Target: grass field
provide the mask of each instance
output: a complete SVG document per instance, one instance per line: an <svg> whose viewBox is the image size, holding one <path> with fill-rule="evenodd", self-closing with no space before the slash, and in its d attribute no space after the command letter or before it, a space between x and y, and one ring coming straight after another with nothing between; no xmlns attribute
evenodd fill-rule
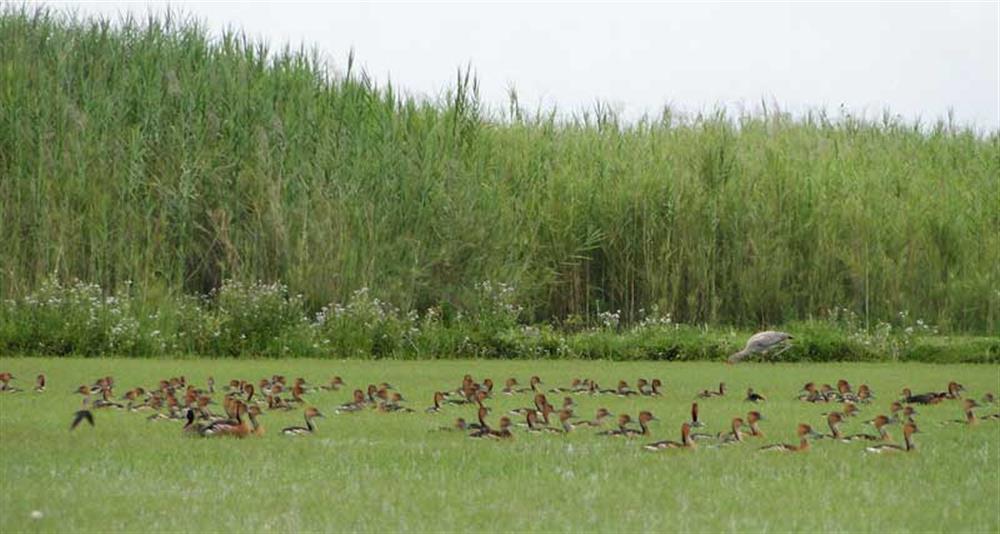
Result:
<svg viewBox="0 0 1000 534"><path fill-rule="evenodd" d="M758 444L794 441L793 426L801 420L824 430L822 412L829 408L793 400L805 381L868 383L878 396L858 420L884 413L901 388L941 391L949 379L963 383L974 398L1000 390L1000 367L991 365L851 364L750 364L734 367L711 363L649 363L486 361L382 362L301 360L243 361L7 358L0 360L0 371L11 370L25 389L38 371L49 374L48 392L0 394L0 531L360 530L683 531L931 531L996 532L1000 527L1000 424L984 422L977 427L941 426L937 422L962 416L956 400L918 410L917 452L893 457L866 456L862 444L818 443L806 455L757 454ZM726 449L646 453L634 441L607 439L585 429L566 437L518 434L509 442L473 440L456 433L433 431L460 416L474 418L472 407L453 407L442 415L424 415L434 389L455 389L465 373L496 380L540 374L547 388L567 385L572 377L591 377L608 387L619 379L661 378L666 385L664 398L577 397L578 413L590 418L598 406L633 414L648 408L661 420L652 424L653 439L676 438L695 393L725 380L732 390L728 397L700 401L709 431L723 430L731 418L749 411L742 394L750 385L771 399L759 408L765 415L763 440ZM301 412L268 413L261 419L269 431L264 437L244 440L184 438L177 423L149 423L139 414L97 411L97 428L66 430L81 398L69 391L102 375L114 375L118 395L133 386L152 387L161 378L182 374L201 386L210 374L220 383L231 378L257 379L276 373L320 383L337 373L346 379L348 390L311 393L306 399L326 413L315 436L296 440L279 435L280 427L301 423ZM348 400L350 389L382 381L393 383L419 413L333 415L334 407ZM486 403L494 407L491 423L509 409L530 404L529 396L498 397ZM864 430L857 420L844 428L851 433ZM900 441L900 428L894 424L889 431ZM997 411L996 405L978 410L983 414Z"/></svg>

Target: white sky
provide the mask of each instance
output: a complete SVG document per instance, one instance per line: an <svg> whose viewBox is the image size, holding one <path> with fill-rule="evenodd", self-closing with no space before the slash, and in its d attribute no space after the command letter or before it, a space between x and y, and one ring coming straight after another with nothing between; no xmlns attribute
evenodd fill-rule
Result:
<svg viewBox="0 0 1000 534"><path fill-rule="evenodd" d="M317 47L334 68L343 69L349 49L354 48L359 65L380 82L388 81L412 94L434 97L454 84L456 69L470 63L479 80L481 93L490 106L506 108L508 87L516 87L523 107L574 112L592 108L597 100L610 104L630 118L658 113L666 103L683 113L709 110L720 105L735 109L758 109L762 100L793 112L823 108L836 117L842 106L852 113L876 118L886 109L910 119L932 122L953 110L957 122L988 130L1000 130L1000 2L867 4L861 3L644 3L626 4L564 3L287 3L174 2L169 4L203 21L214 31L232 25L277 47L287 43ZM163 11L167 2L84 2L70 4L80 12L116 16L123 12ZM45 2L60 8L68 3Z"/></svg>

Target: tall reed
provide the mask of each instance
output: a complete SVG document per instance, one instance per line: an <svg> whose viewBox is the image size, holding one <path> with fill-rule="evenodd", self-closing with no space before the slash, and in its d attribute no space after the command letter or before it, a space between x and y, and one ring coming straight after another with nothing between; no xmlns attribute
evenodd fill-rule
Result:
<svg viewBox="0 0 1000 534"><path fill-rule="evenodd" d="M814 113L798 119L779 112L680 116L670 111L628 124L604 108L570 118L524 111L513 96L508 113L487 110L466 70L439 100L417 99L389 86L379 87L349 62L345 73L333 76L315 52L272 48L232 32L213 39L205 29L176 15L139 21L83 20L41 8L5 6L0 18L0 298L27 296L54 273L64 280L78 278L114 290L129 281L148 298L209 293L227 279L281 281L313 311L368 286L397 308L422 310L440 303L461 311L479 306L477 284L488 279L511 284L524 321L591 319L601 312L619 310L624 321L633 321L654 305L680 322L755 326L823 315L834 307L846 307L873 323L907 311L951 331L1000 332L1000 136L994 131L983 134L945 122L924 126L893 119L871 120Z"/></svg>

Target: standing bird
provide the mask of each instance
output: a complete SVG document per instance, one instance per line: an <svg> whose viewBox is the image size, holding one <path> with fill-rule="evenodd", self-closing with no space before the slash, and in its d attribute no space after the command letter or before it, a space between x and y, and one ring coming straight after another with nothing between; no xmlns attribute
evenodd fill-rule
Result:
<svg viewBox="0 0 1000 534"><path fill-rule="evenodd" d="M772 356L776 357L789 348L791 344L785 343L789 340L794 339L790 334L778 331L765 331L757 333L750 337L743 349L735 353L728 358L727 363L732 364L738 363L750 355L757 353L762 353L766 354L776 347L783 347Z"/></svg>

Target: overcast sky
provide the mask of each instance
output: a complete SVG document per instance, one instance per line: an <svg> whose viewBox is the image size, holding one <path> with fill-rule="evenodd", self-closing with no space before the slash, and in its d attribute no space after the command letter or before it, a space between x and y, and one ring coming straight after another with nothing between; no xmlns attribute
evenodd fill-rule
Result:
<svg viewBox="0 0 1000 534"><path fill-rule="evenodd" d="M607 102L632 119L646 112L655 114L666 104L688 113L720 107L758 109L762 100L793 112L823 108L836 115L842 107L873 118L886 109L908 118L932 122L953 110L957 122L993 131L1000 127L1000 2L862 4L706 3L610 4L576 3L461 3L269 3L173 2L169 4L203 21L214 31L230 26L277 45L288 43L317 47L334 68L342 68L352 47L361 66L378 81L390 80L411 94L434 97L453 84L457 67L472 64L485 100L499 108L505 105L508 88L516 87L523 106L572 112L592 108L595 101ZM72 4L79 12L117 16L124 12L163 11L167 2L92 2Z"/></svg>

